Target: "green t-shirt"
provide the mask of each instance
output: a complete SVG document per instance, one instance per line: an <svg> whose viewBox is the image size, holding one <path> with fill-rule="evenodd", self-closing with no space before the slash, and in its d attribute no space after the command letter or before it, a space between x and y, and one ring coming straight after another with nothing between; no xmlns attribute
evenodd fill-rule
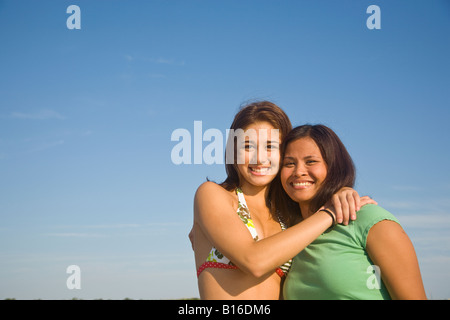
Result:
<svg viewBox="0 0 450 320"><path fill-rule="evenodd" d="M364 206L357 213L357 219L350 222L348 226L338 225L329 232L325 232L294 258L291 269L285 282L283 290L284 298L290 300L337 300L342 299L369 300L390 299L389 293L382 282L379 268L373 265L365 249L367 236L371 227L383 220L399 221L392 214L379 206L370 204Z"/></svg>

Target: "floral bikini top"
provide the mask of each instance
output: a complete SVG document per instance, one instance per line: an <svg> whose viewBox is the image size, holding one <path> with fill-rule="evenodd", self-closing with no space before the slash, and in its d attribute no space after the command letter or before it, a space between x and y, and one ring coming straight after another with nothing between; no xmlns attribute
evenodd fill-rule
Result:
<svg viewBox="0 0 450 320"><path fill-rule="evenodd" d="M197 278L201 273L201 272L207 268L237 269L239 268L233 264L230 260L221 253L213 246L205 262L201 265L197 271ZM237 213L240 218L247 228L255 241L259 241L258 235L250 215L250 213L245 200L244 195L241 189L237 187L236 192L238 196L238 206ZM276 269L276 273L281 277L285 276L288 272L290 268L292 260L290 260L284 264ZM286 225L278 218L282 231L286 230Z"/></svg>

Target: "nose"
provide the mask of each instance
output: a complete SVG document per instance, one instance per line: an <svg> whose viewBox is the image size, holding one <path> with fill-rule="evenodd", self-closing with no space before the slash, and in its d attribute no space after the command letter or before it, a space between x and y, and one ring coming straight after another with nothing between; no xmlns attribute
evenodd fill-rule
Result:
<svg viewBox="0 0 450 320"><path fill-rule="evenodd" d="M292 176L297 177L301 177L307 175L307 172L305 166L301 164L297 164L294 169L292 173Z"/></svg>
<svg viewBox="0 0 450 320"><path fill-rule="evenodd" d="M257 158L258 164L262 164L262 165L271 163L270 162L268 152L266 148L262 148L262 147L258 149L258 153Z"/></svg>
<svg viewBox="0 0 450 320"><path fill-rule="evenodd" d="M251 153L250 158L250 164L254 164L261 165L270 164L271 162L269 158L268 151L264 148L261 147Z"/></svg>

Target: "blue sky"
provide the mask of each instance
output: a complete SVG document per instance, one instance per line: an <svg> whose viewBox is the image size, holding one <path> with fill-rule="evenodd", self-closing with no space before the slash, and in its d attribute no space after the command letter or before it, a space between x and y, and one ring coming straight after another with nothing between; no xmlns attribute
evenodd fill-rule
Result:
<svg viewBox="0 0 450 320"><path fill-rule="evenodd" d="M193 255L187 236L192 223L192 200L196 189L207 177L218 182L225 178L224 165L174 165L171 160L171 150L178 143L170 140L172 132L181 127L193 132L194 121L202 121L203 130L216 127L224 134L240 104L253 99L269 99L280 105L290 117L293 124L324 123L335 130L349 149L358 169L357 190L372 197L397 216L415 245L429 299L450 298L450 196L450 154L448 145L450 112L450 4L446 0L420 1L338 1L258 0L197 1L192 0L112 1L7 1L0 1L0 298L34 299L107 298L163 299L198 296ZM381 30L368 30L366 8L373 3L381 8ZM68 5L77 4L81 10L81 29L69 30L66 25ZM81 268L81 289L68 290L66 267L75 264Z"/></svg>

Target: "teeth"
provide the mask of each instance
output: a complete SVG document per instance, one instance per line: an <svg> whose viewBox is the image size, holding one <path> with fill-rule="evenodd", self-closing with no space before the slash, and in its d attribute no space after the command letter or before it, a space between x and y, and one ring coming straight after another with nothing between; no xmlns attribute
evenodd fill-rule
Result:
<svg viewBox="0 0 450 320"><path fill-rule="evenodd" d="M270 168L250 168L253 172L260 173L269 171Z"/></svg>
<svg viewBox="0 0 450 320"><path fill-rule="evenodd" d="M299 183L293 183L293 186L308 186L313 184L310 182L301 182Z"/></svg>

